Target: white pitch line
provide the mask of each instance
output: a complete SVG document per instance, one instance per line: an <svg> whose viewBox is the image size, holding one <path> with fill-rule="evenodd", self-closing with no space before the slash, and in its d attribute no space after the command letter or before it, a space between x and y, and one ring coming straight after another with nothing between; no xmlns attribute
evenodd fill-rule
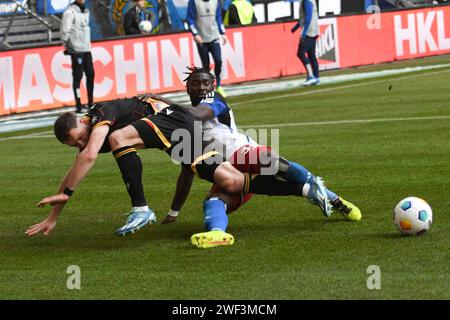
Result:
<svg viewBox="0 0 450 320"><path fill-rule="evenodd" d="M0 141L21 140L24 139L32 139L45 138L49 138L54 137L54 135L50 135L51 131L46 131L44 132L34 133L23 135L14 136L2 138L0 138Z"/></svg>
<svg viewBox="0 0 450 320"><path fill-rule="evenodd" d="M240 126L238 127L244 129L259 128L275 128L284 127L307 126L336 125L345 124L362 124L384 122L409 121L432 120L439 120L450 119L450 116L429 116L425 117L419 117L397 118L386 118L364 119L343 120L331 121L306 122L290 123L269 124L257 125L248 125ZM50 135L51 131L44 131L46 132L35 133L24 135L1 138L0 137L0 141L18 140L27 139L50 138L54 138L54 135Z"/></svg>
<svg viewBox="0 0 450 320"><path fill-rule="evenodd" d="M257 125L251 125L239 126L239 128L273 128L282 127L305 126L317 126L324 125L347 124L361 124L383 122L408 121L431 120L437 120L450 119L450 116L430 116L426 117L419 117L397 118L359 119L349 120L328 121L310 122L286 123L273 124Z"/></svg>
<svg viewBox="0 0 450 320"><path fill-rule="evenodd" d="M372 81L334 87L330 88L326 88L304 92L278 95L274 95L269 97L233 103L233 106L273 100L300 96L317 94L339 90L341 90L370 85L385 82L390 82L404 79L408 79L434 75L450 72L450 70L441 70L441 71L421 73L417 74L403 76L395 78L388 78ZM443 117L405 118L363 120L344 120L335 122L331 121L322 122L300 123L293 123L261 125L245 126L241 126L241 128L260 128L296 126L315 125L337 124L352 123L365 123L387 121L400 121L423 120L445 119L448 117L444 116ZM38 137L47 138L52 137L52 135L46 135L38 136L41 134L48 134L50 131L43 133L35 133L28 135L0 138L1 141L15 140L33 138L40 138ZM420 70L413 70L411 72L422 71ZM441 67L446 67L449 65L442 65ZM363 80L362 78L357 80Z"/></svg>
<svg viewBox="0 0 450 320"><path fill-rule="evenodd" d="M433 72L429 72L411 75L406 75L401 77L393 78L389 78L366 82L349 85L339 86L334 87L315 90L305 92L286 94L280 95L276 95L269 97L264 98L256 99L233 103L232 106L242 105L273 100L293 97L309 95L318 94L333 91L344 89L347 89L364 86L385 82L389 82L406 79L435 75L445 73L449 73L450 69L448 70L439 71Z"/></svg>
<svg viewBox="0 0 450 320"><path fill-rule="evenodd" d="M226 86L229 96L235 96L249 94L275 92L271 97L263 98L234 103L233 106L245 105L250 103L261 102L292 97L316 94L357 87L374 84L387 81L394 81L399 79L412 78L443 73L441 72L437 72L411 75L392 79L391 78L368 82L330 88L326 88L298 93L283 94L279 91L301 87L302 80L284 80L280 79L269 83L261 83L242 85L242 84ZM0 133L17 131L27 129L44 127L52 125L56 119L57 114L72 109L68 107L63 109L50 110L34 113L31 115L16 115L0 117ZM324 76L321 80L324 85L382 77L429 70L434 69L448 68L450 64L440 64L438 65L411 67L396 69L356 73L332 76ZM184 91L171 94L162 94L167 97L179 103L189 103L188 97ZM34 117L38 115L48 115L48 117ZM450 70L446 70L442 72L449 72Z"/></svg>
<svg viewBox="0 0 450 320"><path fill-rule="evenodd" d="M3 141L16 140L33 139L50 138L54 138L54 136L52 135L45 135L41 136L14 136L10 137L0 138L0 142Z"/></svg>
<svg viewBox="0 0 450 320"><path fill-rule="evenodd" d="M38 136L42 136L49 135L53 133L53 131L48 130L50 131L45 131L33 133L29 134L29 135Z"/></svg>

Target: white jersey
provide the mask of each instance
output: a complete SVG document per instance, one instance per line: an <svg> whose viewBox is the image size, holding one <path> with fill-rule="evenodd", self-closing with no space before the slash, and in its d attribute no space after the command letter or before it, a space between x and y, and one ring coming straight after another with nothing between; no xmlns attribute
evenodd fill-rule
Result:
<svg viewBox="0 0 450 320"><path fill-rule="evenodd" d="M234 152L245 145L258 146L258 143L249 137L239 132L235 122L232 110L228 108L229 109L222 113L217 117L215 117L202 123L202 129L203 141L205 141L207 145L206 149L202 151L205 153L209 151L217 151L224 155L225 159L230 159ZM147 98L145 101L150 104L157 114L170 105L152 98ZM201 101L201 103L205 103L214 104L214 97L226 104L227 103L213 92L210 92L206 98Z"/></svg>
<svg viewBox="0 0 450 320"><path fill-rule="evenodd" d="M235 122L233 113L230 109L219 115L219 116L203 122L202 130L203 134L203 140L208 144L207 148L204 152L215 150L221 153L226 159L230 159L234 152L238 149L246 145L252 145L257 146L258 144L251 138L239 132ZM214 98L206 98L201 102L211 103Z"/></svg>

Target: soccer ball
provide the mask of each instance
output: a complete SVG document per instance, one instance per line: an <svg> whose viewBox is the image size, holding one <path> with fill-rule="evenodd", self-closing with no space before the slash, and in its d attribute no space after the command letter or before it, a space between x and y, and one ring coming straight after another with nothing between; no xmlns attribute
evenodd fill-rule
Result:
<svg viewBox="0 0 450 320"><path fill-rule="evenodd" d="M139 24L139 28L141 32L145 33L149 33L152 29L152 25L151 21L147 20L142 20Z"/></svg>
<svg viewBox="0 0 450 320"><path fill-rule="evenodd" d="M430 227L432 223L432 210L428 203L422 199L415 197L409 197L400 201L396 206L394 210L394 217L393 217L395 226L397 227L402 234L413 235L419 235L427 231Z"/></svg>

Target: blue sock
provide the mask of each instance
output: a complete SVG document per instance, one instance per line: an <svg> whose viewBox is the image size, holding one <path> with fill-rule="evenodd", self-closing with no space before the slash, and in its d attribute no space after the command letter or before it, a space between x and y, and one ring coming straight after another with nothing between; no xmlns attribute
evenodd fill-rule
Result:
<svg viewBox="0 0 450 320"><path fill-rule="evenodd" d="M297 183L302 184L306 183L311 177L314 177L307 169L300 165L294 162L289 162L289 167L286 176L288 182L293 182ZM328 197L333 203L338 197L335 193L330 190L326 188L326 192Z"/></svg>
<svg viewBox="0 0 450 320"><path fill-rule="evenodd" d="M204 220L205 226L207 231L217 230L226 231L228 223L228 217L226 213L226 206L224 202L218 198L212 198L205 201L203 206L205 219Z"/></svg>
<svg viewBox="0 0 450 320"><path fill-rule="evenodd" d="M326 187L326 191L327 195L331 202L333 202L339 197L336 194L327 188Z"/></svg>
<svg viewBox="0 0 450 320"><path fill-rule="evenodd" d="M288 169L286 173L286 181L301 184L305 184L312 175L308 170L299 164L292 162L289 161L289 165Z"/></svg>

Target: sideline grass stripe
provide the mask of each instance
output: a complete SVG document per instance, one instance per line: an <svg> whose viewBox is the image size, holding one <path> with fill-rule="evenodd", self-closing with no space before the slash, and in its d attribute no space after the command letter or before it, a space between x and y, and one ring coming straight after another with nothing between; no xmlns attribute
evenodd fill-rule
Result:
<svg viewBox="0 0 450 320"><path fill-rule="evenodd" d="M391 118L369 119L360 119L348 120L330 121L308 122L286 123L273 124L251 125L247 125L239 126L239 128L247 129L248 128L273 128L284 127L307 126L334 125L347 124L362 124L382 122L410 121L433 120L441 120L450 119L450 116L430 116L428 117L421 117L399 118ZM47 138L51 138L55 137L51 134L51 130L37 134L35 133L27 135L14 136L10 137L0 138L0 142L3 141L15 140L30 139Z"/></svg>
<svg viewBox="0 0 450 320"><path fill-rule="evenodd" d="M282 127L305 126L335 125L336 124L363 124L381 122L411 121L430 120L437 120L450 119L450 116L430 116L428 117L421 117L399 118L390 118L368 119L361 119L347 120L331 121L309 122L285 123L274 124L256 125L251 125L239 126L239 128L261 128Z"/></svg>
<svg viewBox="0 0 450 320"><path fill-rule="evenodd" d="M249 100L241 102L232 103L232 106L243 105L273 100L280 99L302 96L330 92L338 90L342 90L364 86L390 81L394 81L414 78L428 76L436 75L444 73L449 73L450 69L448 70L439 71L433 72L429 72L417 74L403 76L394 78L387 78L373 81L358 83L350 85L346 85L309 91L305 92L294 93L279 95L257 99Z"/></svg>
<svg viewBox="0 0 450 320"><path fill-rule="evenodd" d="M386 81L388 80L393 81L399 79L411 78L426 75L432 75L450 71L426 72L432 70L446 68L450 67L450 64L440 64L436 65L409 67L392 69L387 68L386 70L355 73L329 76L325 76L321 78L322 84L324 86L340 83L365 80L383 77L384 79L375 81L344 86L314 90L299 93L285 94L240 102L232 103L232 107L257 102L314 94L362 86ZM66 108L63 110L52 110L36 112L36 115L40 114L50 116L43 118L36 118L20 120L21 115L5 116L0 117L0 133L18 131L33 128L39 128L52 125L55 120L57 115L64 111L68 111L72 108ZM243 95L274 92L275 94L294 89L299 88L303 80L287 80L279 79L273 82L227 86L228 95L231 97ZM176 93L163 94L163 96L171 99L178 103L190 103L185 91L181 91ZM409 73L416 73L421 71L423 73L394 78L387 78L393 76ZM342 69L343 73L347 69ZM28 114L23 116L29 117Z"/></svg>

